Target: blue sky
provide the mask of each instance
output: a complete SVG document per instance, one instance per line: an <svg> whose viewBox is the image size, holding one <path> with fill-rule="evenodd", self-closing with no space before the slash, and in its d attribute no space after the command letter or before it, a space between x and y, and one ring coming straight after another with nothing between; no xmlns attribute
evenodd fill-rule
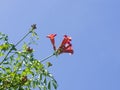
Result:
<svg viewBox="0 0 120 90"><path fill-rule="evenodd" d="M53 64L53 68L52 66L50 70L58 82L59 85L58 90L120 90L120 1L118 0L2 0L0 3L0 31L4 33L9 35L11 43L14 43L20 39L28 30L31 24L36 23L38 27L36 31L40 37L39 43L36 47L36 53L37 51L36 57L40 58L40 59L45 57L52 53L52 47L50 41L46 37L47 34L52 33L57 33L56 42L57 47L60 44L64 34L70 35L72 38L72 42L74 50L74 55L63 54L58 57L53 57L49 59Z"/></svg>

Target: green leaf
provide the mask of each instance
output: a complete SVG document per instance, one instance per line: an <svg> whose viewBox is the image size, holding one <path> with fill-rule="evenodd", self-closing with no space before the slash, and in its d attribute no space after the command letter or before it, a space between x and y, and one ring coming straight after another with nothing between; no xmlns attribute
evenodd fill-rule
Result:
<svg viewBox="0 0 120 90"><path fill-rule="evenodd" d="M33 31L32 33L32 37L36 36L37 37L38 37L37 33Z"/></svg>
<svg viewBox="0 0 120 90"><path fill-rule="evenodd" d="M37 87L36 86L36 81L33 81L33 88Z"/></svg>
<svg viewBox="0 0 120 90"><path fill-rule="evenodd" d="M5 71L5 67L1 66L0 67L1 69Z"/></svg>
<svg viewBox="0 0 120 90"><path fill-rule="evenodd" d="M28 47L26 43L24 43L22 47L24 53L25 52L26 52L27 47Z"/></svg>
<svg viewBox="0 0 120 90"><path fill-rule="evenodd" d="M45 76L44 83L46 85L47 85L47 81Z"/></svg>
<svg viewBox="0 0 120 90"><path fill-rule="evenodd" d="M11 45L7 43L3 43L5 44L0 45L0 49L4 51L8 50L10 46Z"/></svg>
<svg viewBox="0 0 120 90"><path fill-rule="evenodd" d="M48 85L48 89L51 90L51 82L49 81Z"/></svg>
<svg viewBox="0 0 120 90"><path fill-rule="evenodd" d="M24 69L23 72L22 71L21 76L26 76L27 74Z"/></svg>
<svg viewBox="0 0 120 90"><path fill-rule="evenodd" d="M11 69L8 67L4 70L8 73L11 73Z"/></svg>
<svg viewBox="0 0 120 90"><path fill-rule="evenodd" d="M18 52L17 56L18 55L16 59L16 60L20 60L22 55L21 52Z"/></svg>
<svg viewBox="0 0 120 90"><path fill-rule="evenodd" d="M14 77L15 75L14 71L13 73L12 71L10 74L11 77Z"/></svg>
<svg viewBox="0 0 120 90"><path fill-rule="evenodd" d="M33 71L32 73L31 68L25 68L27 69L23 70L22 75L23 76L30 74L34 75L33 74Z"/></svg>
<svg viewBox="0 0 120 90"><path fill-rule="evenodd" d="M42 74L40 74L40 80L42 80Z"/></svg>
<svg viewBox="0 0 120 90"><path fill-rule="evenodd" d="M47 90L46 86L44 86L44 90Z"/></svg>
<svg viewBox="0 0 120 90"><path fill-rule="evenodd" d="M41 86L40 88L39 86L39 90L42 90Z"/></svg>
<svg viewBox="0 0 120 90"><path fill-rule="evenodd" d="M7 61L2 64L9 64L9 62Z"/></svg>
<svg viewBox="0 0 120 90"><path fill-rule="evenodd" d="M44 70L44 75L47 76L49 75L49 71L48 73L47 69Z"/></svg>
<svg viewBox="0 0 120 90"><path fill-rule="evenodd" d="M57 83L54 79L52 83L55 90L56 88L57 90Z"/></svg>
<svg viewBox="0 0 120 90"><path fill-rule="evenodd" d="M37 87L39 84L40 86L40 83L38 79L36 82Z"/></svg>
<svg viewBox="0 0 120 90"><path fill-rule="evenodd" d="M31 90L28 88L26 88L26 90Z"/></svg>
<svg viewBox="0 0 120 90"><path fill-rule="evenodd" d="M4 56L4 53L0 52L0 57Z"/></svg>

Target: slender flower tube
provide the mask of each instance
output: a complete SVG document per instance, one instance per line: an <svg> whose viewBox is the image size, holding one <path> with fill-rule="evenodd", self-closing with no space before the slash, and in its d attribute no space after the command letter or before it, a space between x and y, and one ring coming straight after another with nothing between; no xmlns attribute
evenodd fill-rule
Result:
<svg viewBox="0 0 120 90"><path fill-rule="evenodd" d="M51 34L47 35L47 38L50 38L50 40L53 46L53 49L56 50L55 41L55 39L54 39L57 34Z"/></svg>

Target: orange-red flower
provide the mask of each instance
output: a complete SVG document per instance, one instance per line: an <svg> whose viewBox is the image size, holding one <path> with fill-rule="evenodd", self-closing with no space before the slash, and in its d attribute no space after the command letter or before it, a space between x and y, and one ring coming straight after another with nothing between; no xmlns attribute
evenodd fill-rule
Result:
<svg viewBox="0 0 120 90"><path fill-rule="evenodd" d="M68 53L73 54L73 50L71 42L71 39L72 41L71 37L70 37L66 35L64 35L64 38L59 48L57 49L60 50L59 53Z"/></svg>
<svg viewBox="0 0 120 90"><path fill-rule="evenodd" d="M50 38L51 42L53 46L54 51L55 49L55 54L58 55L62 53L68 53L73 54L73 52L74 52L72 47L71 40L72 40L71 37L70 37L66 35L64 35L64 38L62 42L57 50L56 49L54 38L56 35L57 34L50 34L46 37Z"/></svg>
<svg viewBox="0 0 120 90"><path fill-rule="evenodd" d="M72 40L71 37L70 37L66 35L64 35L64 38L61 44L61 46L63 46L68 43Z"/></svg>
<svg viewBox="0 0 120 90"><path fill-rule="evenodd" d="M53 46L53 49L56 50L55 41L54 37L58 34L50 34L46 36L49 38L50 38L50 40Z"/></svg>
<svg viewBox="0 0 120 90"><path fill-rule="evenodd" d="M73 54L73 50L72 46L73 45L69 46L64 49L63 50L61 53L68 53Z"/></svg>

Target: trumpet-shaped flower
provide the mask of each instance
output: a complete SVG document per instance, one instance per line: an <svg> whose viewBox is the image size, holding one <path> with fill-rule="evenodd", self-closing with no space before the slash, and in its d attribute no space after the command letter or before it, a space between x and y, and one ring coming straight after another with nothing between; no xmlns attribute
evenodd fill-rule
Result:
<svg viewBox="0 0 120 90"><path fill-rule="evenodd" d="M70 37L66 35L64 35L64 37L58 49L56 50L55 42L54 37L57 35L55 34L50 34L46 37L50 38L51 42L53 46L54 51L55 49L55 54L58 55L62 53L68 53L73 54L73 52L74 52L72 47L71 40L72 40L71 37Z"/></svg>
<svg viewBox="0 0 120 90"><path fill-rule="evenodd" d="M57 34L51 34L47 35L47 38L50 38L50 40L53 46L53 49L56 50L55 41L55 39L54 39Z"/></svg>
<svg viewBox="0 0 120 90"><path fill-rule="evenodd" d="M66 35L64 35L64 38L61 44L61 46L63 46L68 43L72 40L71 37L70 37Z"/></svg>
<svg viewBox="0 0 120 90"><path fill-rule="evenodd" d="M60 47L59 46L60 52L61 53L68 53L73 54L73 51L72 44L70 43L66 44L64 46Z"/></svg>
<svg viewBox="0 0 120 90"><path fill-rule="evenodd" d="M72 38L66 35L64 35L64 38L59 48L58 49L59 53L61 54L62 53L68 53L73 54L73 50L71 42ZM61 51L59 51L59 50L60 50Z"/></svg>

